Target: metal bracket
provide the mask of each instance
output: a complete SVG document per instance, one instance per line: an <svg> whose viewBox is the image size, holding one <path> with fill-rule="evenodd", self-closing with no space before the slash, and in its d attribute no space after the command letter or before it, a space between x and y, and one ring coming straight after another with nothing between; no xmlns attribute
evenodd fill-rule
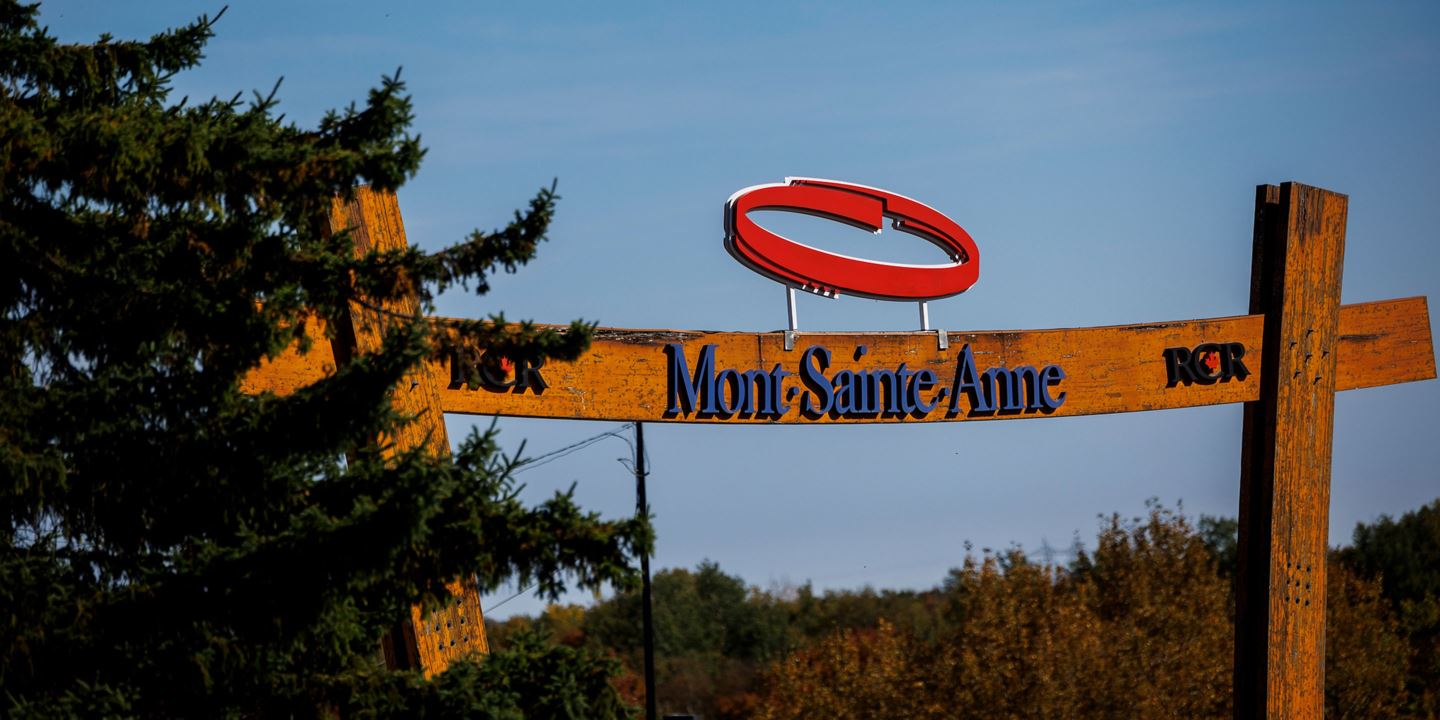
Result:
<svg viewBox="0 0 1440 720"><path fill-rule="evenodd" d="M784 332L784 350L788 352L794 349L798 323L796 303L795 288L789 285L785 286L787 302L787 325L788 329Z"/></svg>
<svg viewBox="0 0 1440 720"><path fill-rule="evenodd" d="M787 326L790 331L796 331L798 326L795 288L791 286L785 286L787 302Z"/></svg>
<svg viewBox="0 0 1440 720"><path fill-rule="evenodd" d="M927 300L918 302L919 310L921 330L926 332L930 331L928 304ZM937 339L938 349L942 351L947 350L949 346L948 337L946 331L942 329L937 329Z"/></svg>
<svg viewBox="0 0 1440 720"><path fill-rule="evenodd" d="M783 346L785 351L789 352L794 350L798 333L798 323L795 288L786 284L787 322L787 330L783 331ZM919 301L918 306L922 332L931 332L927 301ZM935 329L938 349L942 351L949 349L948 333L942 329Z"/></svg>

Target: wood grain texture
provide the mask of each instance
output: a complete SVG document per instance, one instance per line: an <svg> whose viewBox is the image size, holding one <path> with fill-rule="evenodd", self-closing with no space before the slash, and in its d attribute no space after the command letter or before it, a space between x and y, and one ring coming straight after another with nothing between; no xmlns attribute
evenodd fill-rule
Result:
<svg viewBox="0 0 1440 720"><path fill-rule="evenodd" d="M1325 582L1332 439L1339 342L1342 337L1339 304L1348 200L1343 195L1294 183L1260 187L1257 191L1251 310L1265 317L1260 398L1246 404L1242 462L1235 671L1236 718L1321 718L1324 705Z"/></svg>
<svg viewBox="0 0 1440 720"><path fill-rule="evenodd" d="M449 605L438 611L424 615L420 606L412 607L411 628L421 664L427 676L440 672L453 660L467 653L489 653L488 640L486 636L478 588L473 582L467 583L456 581L446 584L452 596Z"/></svg>
<svg viewBox="0 0 1440 720"><path fill-rule="evenodd" d="M692 365L704 344L716 344L718 366L768 370L777 361L792 371L806 345L820 343L834 351L832 370L907 366L933 368L943 385L952 379L960 347L969 342L978 365L1061 364L1069 376L1057 389L1067 392L1066 404L1051 414L1037 412L980 416L931 414L924 420L1013 419L1152 410L1249 401L1259 398L1259 374L1264 362L1262 338L1263 316L1257 315L1108 327L1023 331L949 332L950 350L939 351L934 333L800 333L794 352L785 352L781 333L740 333L656 330L599 329L591 351L574 363L551 363L540 370L549 386L542 394L449 388L450 370L445 363L432 363L428 371L439 388L442 410L452 413L652 422L915 422L913 417L803 419L797 412L776 419L664 417L667 343L681 342ZM1435 363L1426 298L1417 297L1347 305L1341 309L1336 372L1337 391L1435 378ZM1217 384L1167 387L1163 350L1168 347L1191 347L1210 342L1243 342L1251 377ZM284 393L319 377L325 367L292 352L257 370L246 383L248 390ZM870 349L861 362L854 362L850 353L861 343Z"/></svg>
<svg viewBox="0 0 1440 720"><path fill-rule="evenodd" d="M1430 327L1427 298L1414 297L1397 302L1365 303L1341 306L1336 355L1336 391L1343 391L1436 378L1436 362Z"/></svg>
<svg viewBox="0 0 1440 720"><path fill-rule="evenodd" d="M427 677L443 671L452 661L469 653L484 653L488 651L477 585L472 579L448 583L453 598L446 607L426 615L419 606L412 607L411 622L391 633L383 652L393 667L419 667ZM392 405L399 411L415 418L392 437L380 438L389 454L398 454L422 446L438 457L448 457L450 452L436 378L422 367L407 374L392 395ZM351 202L335 199L330 220L332 232L350 231L358 258L373 250L403 249L408 245L397 201L393 193L378 193L362 187ZM379 351L386 329L400 317L411 316L417 311L413 300L369 308L353 303L347 328L340 328L335 343L336 358L344 359L351 352L362 354ZM279 364L288 370L293 366Z"/></svg>
<svg viewBox="0 0 1440 720"><path fill-rule="evenodd" d="M305 324L304 333L309 348L303 353L298 342L274 357L262 360L261 364L242 379L240 386L242 392L250 394L269 392L282 396L290 394L334 372L336 366L333 345L326 333L326 322L311 317Z"/></svg>
<svg viewBox="0 0 1440 720"><path fill-rule="evenodd" d="M804 418L796 407L779 418L666 416L667 343L681 343L692 369L704 345L715 345L715 367L770 370L777 363L795 373L805 346L821 343L833 352L829 376L840 370L895 368L902 362L910 369L929 368L938 376L937 388L950 386L962 347L969 344L978 367L1060 364L1068 376L1056 389L1066 393L1066 402L1052 413L1034 412L982 414L930 412L923 421L1016 419L1155 410L1249 401L1259 397L1259 373L1263 367L1262 316L1237 317L1108 327L1028 331L949 332L950 349L939 351L934 333L801 333L793 351L785 352L781 333L736 333L653 330L599 330L591 351L574 363L554 363L541 369L549 386L540 396L530 392L500 392L462 387L440 390L445 412L622 421L751 423L912 422L920 419L910 416L862 418L830 417ZM1424 297L1347 306L1345 332L1337 349L1340 390L1434 378L1435 369L1428 314ZM1172 347L1192 348L1204 342L1243 342L1251 377L1208 385L1168 386L1163 350ZM448 368L435 365L431 373L448 378ZM869 351L857 361L852 353L863 344ZM786 381L799 387L797 377Z"/></svg>

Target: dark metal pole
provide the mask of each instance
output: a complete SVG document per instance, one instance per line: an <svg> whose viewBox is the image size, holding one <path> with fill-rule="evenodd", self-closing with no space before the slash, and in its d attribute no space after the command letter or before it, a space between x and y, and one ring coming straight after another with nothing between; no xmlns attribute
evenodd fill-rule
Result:
<svg viewBox="0 0 1440 720"><path fill-rule="evenodd" d="M658 714L655 681L654 646L651 579L649 565L649 552L641 554L640 558L642 577L642 612L644 663L644 675L646 702L646 720L657 720ZM643 423L635 422L636 448L635 472L636 478L637 514L642 517L648 516L645 480L646 476Z"/></svg>

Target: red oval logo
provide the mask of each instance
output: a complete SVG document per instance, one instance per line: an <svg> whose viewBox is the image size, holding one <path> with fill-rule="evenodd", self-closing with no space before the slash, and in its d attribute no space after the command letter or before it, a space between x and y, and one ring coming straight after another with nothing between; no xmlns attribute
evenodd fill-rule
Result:
<svg viewBox="0 0 1440 720"><path fill-rule="evenodd" d="M979 250L970 235L949 217L918 201L879 189L836 181L806 178L787 178L785 183L751 186L732 195L726 204L726 249L740 262L756 272L784 284L831 297L844 293L885 300L912 301L936 299L963 293L977 282L979 270ZM753 210L775 210L804 213L856 226L878 234L887 216L895 229L921 238L943 249L952 261L935 265L900 264L851 257L821 250L765 230L747 216Z"/></svg>

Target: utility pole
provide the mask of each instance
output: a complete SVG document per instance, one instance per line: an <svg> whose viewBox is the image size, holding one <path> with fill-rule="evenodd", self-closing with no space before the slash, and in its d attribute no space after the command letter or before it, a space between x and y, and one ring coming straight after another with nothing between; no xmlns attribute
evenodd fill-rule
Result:
<svg viewBox="0 0 1440 720"><path fill-rule="evenodd" d="M646 699L646 720L657 720L658 712L655 682L654 644L651 579L649 565L649 552L643 552L640 558L642 577L642 613L645 693ZM636 447L635 474L636 478L637 516L648 517L648 506L645 483L646 475L643 423L635 422Z"/></svg>

